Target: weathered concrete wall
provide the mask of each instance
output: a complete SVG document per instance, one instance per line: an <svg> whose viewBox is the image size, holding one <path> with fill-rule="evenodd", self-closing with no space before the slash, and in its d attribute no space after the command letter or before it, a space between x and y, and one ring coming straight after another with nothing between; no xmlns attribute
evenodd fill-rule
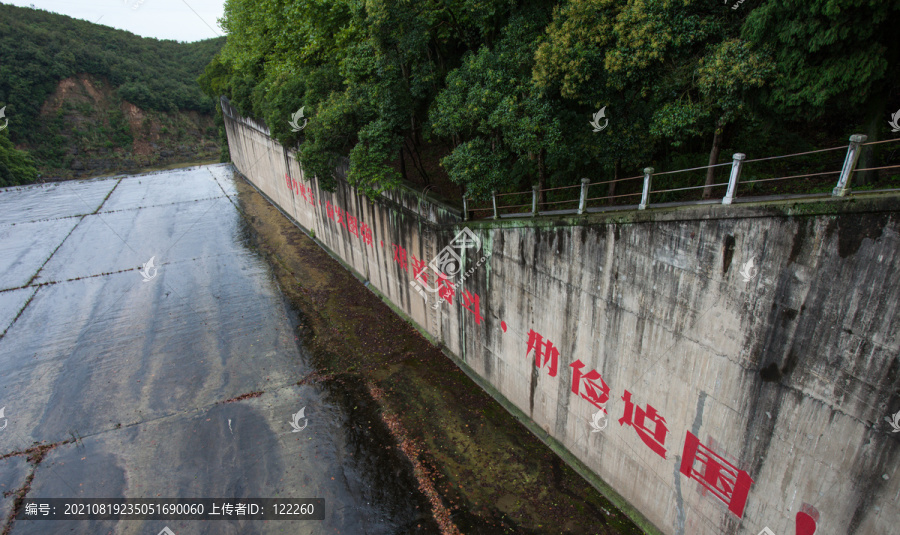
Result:
<svg viewBox="0 0 900 535"><path fill-rule="evenodd" d="M814 521L818 534L896 534L900 516L899 436L884 419L900 410L900 348L898 308L900 301L898 198L881 196L761 205L710 205L565 219L483 221L466 224L482 241L482 250L466 250L464 271L484 256L488 258L435 309L433 292L427 301L412 288L414 260L431 260L462 227L457 212L402 190L373 203L342 182L335 193L321 192L315 179L305 182L293 154L267 138L264 125L226 118L231 155L239 171L431 337L502 402L602 490L607 484L659 530L668 534L757 534L767 526L777 535L813 534L802 527ZM372 244L365 241L327 215L330 203L371 227ZM285 174L313 191L311 204L289 186ZM695 436L699 445L693 463L685 462Z"/></svg>

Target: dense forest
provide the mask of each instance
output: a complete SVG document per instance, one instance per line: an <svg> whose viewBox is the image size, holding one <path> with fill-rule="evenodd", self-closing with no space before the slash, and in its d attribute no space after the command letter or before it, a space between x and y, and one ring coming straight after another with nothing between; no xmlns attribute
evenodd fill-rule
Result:
<svg viewBox="0 0 900 535"><path fill-rule="evenodd" d="M101 153L108 164L96 166L95 172L158 162L168 138L183 137L182 145L187 145L204 135L215 144L217 133L213 123L215 101L201 92L196 80L224 44L224 38L189 43L143 38L127 32L45 11L0 4L0 108L4 108L7 127L0 131L0 186L29 183L36 179L39 172L65 175L66 171L79 168ZM136 140L145 144L147 151L136 150Z"/></svg>
<svg viewBox="0 0 900 535"><path fill-rule="evenodd" d="M199 80L208 96L226 95L243 114L264 120L281 143L296 147L305 170L329 181L340 158L350 158L349 181L371 194L406 180L442 188L445 193L485 199L492 191L519 191L575 184L584 176L597 181L638 174L644 166L672 170L730 161L733 151L759 157L845 145L850 134L865 133L870 141L893 136L888 121L900 100L900 3L865 0L595 0L535 1L505 0L330 0L226 0L223 24L229 40ZM864 150L862 166L897 158L897 144ZM302 106L307 126L298 131L288 122ZM793 163L810 169L823 163L812 156ZM859 182L885 180L884 174L858 175ZM685 180L712 181L712 173L703 172ZM597 124L609 126L596 133L590 122L601 111ZM784 171L757 167L757 176Z"/></svg>

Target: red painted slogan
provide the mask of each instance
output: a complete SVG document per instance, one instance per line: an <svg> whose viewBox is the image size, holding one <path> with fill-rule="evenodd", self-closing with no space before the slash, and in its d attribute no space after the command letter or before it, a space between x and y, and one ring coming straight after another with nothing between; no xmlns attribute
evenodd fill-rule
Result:
<svg viewBox="0 0 900 535"><path fill-rule="evenodd" d="M701 443L699 438L686 430L679 471L682 475L695 481L728 507L729 512L740 518L743 514L753 480L747 472L739 469L711 448ZM618 419L619 426L631 427L649 450L665 460L667 452L666 442L669 434L666 419L649 403L641 404L630 391L625 390L621 398L624 403L623 415ZM572 392L606 414L605 406L611 395L610 387L598 371L590 368L579 359L570 364ZM550 377L558 377L560 352L553 342L532 329L528 334L526 357L533 352L534 366L540 370L546 369ZM372 229L359 218L326 200L326 217L372 248L374 244ZM413 279L428 283L427 262L410 254L401 244L389 244L393 262L405 273L412 271ZM811 506L806 506L808 510L797 513L797 533L812 535L815 531L819 513ZM463 288L461 295L461 304L473 317L476 325L481 325L483 318L480 311L480 295ZM436 271L438 297L452 305L457 295L457 288L443 272ZM305 199L311 206L315 204L312 190L286 176L288 188ZM506 322L500 322L505 333Z"/></svg>
<svg viewBox="0 0 900 535"><path fill-rule="evenodd" d="M699 442L698 438L688 431L685 441L680 471L683 475L696 481L728 506L729 511L738 517L742 517L752 480L747 472L739 469ZM631 426L647 447L662 458L666 458L665 444L668 432L665 419L648 403L645 410L632 401L632 393L626 389L622 398L625 403L624 415L618 420L620 426ZM586 365L579 359L569 365L572 369L571 391L592 404L600 411L606 413L605 404L610 399L610 388L597 370L584 371ZM547 368L549 377L557 377L559 353L554 344L532 329L529 334L526 356L534 350L535 366L540 369Z"/></svg>

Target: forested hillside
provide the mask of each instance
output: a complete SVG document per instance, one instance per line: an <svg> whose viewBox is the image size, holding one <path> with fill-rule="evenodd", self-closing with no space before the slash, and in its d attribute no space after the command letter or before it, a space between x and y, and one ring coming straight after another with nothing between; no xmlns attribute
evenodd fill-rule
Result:
<svg viewBox="0 0 900 535"><path fill-rule="evenodd" d="M223 24L229 41L200 79L209 96L225 94L243 114L263 119L283 145L297 146L305 170L329 178L340 157L350 157L350 181L371 193L403 180L435 185L451 198L467 189L472 197L487 198L491 190L512 191L576 184L582 176L597 181L638 174L645 165L670 170L728 161L737 150L756 158L846 144L850 134L865 133L873 141L893 135L887 121L900 104L900 3L848 0L614 0L519 1L515 0L454 0L415 2L400 0L227 0ZM883 145L863 153L863 166L898 157ZM308 124L298 131L288 122L301 106ZM815 167L823 162L812 157L791 165ZM892 178L872 172L859 180L879 181ZM598 132L589 124L600 110L599 125L609 124Z"/></svg>
<svg viewBox="0 0 900 535"><path fill-rule="evenodd" d="M39 174L48 179L127 170L201 157L208 159L217 155L217 133L214 124L214 101L200 91L196 79L224 43L224 38L189 43L143 38L130 33L44 11L0 4L0 104L9 123L0 136L9 137L16 147L29 152L38 169L30 171L4 169L2 162L11 157L5 144L0 140L0 186L30 182Z"/></svg>

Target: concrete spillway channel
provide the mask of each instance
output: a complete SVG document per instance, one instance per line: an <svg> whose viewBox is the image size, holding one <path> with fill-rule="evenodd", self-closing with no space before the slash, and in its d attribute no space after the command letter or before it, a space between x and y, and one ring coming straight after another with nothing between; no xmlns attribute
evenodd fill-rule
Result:
<svg viewBox="0 0 900 535"><path fill-rule="evenodd" d="M223 164L158 173L0 190L0 409L0 533L80 533L157 534L167 527L173 534L366 533L641 533L631 523L381 302ZM45 498L322 498L324 520L40 520L22 517L25 504Z"/></svg>

